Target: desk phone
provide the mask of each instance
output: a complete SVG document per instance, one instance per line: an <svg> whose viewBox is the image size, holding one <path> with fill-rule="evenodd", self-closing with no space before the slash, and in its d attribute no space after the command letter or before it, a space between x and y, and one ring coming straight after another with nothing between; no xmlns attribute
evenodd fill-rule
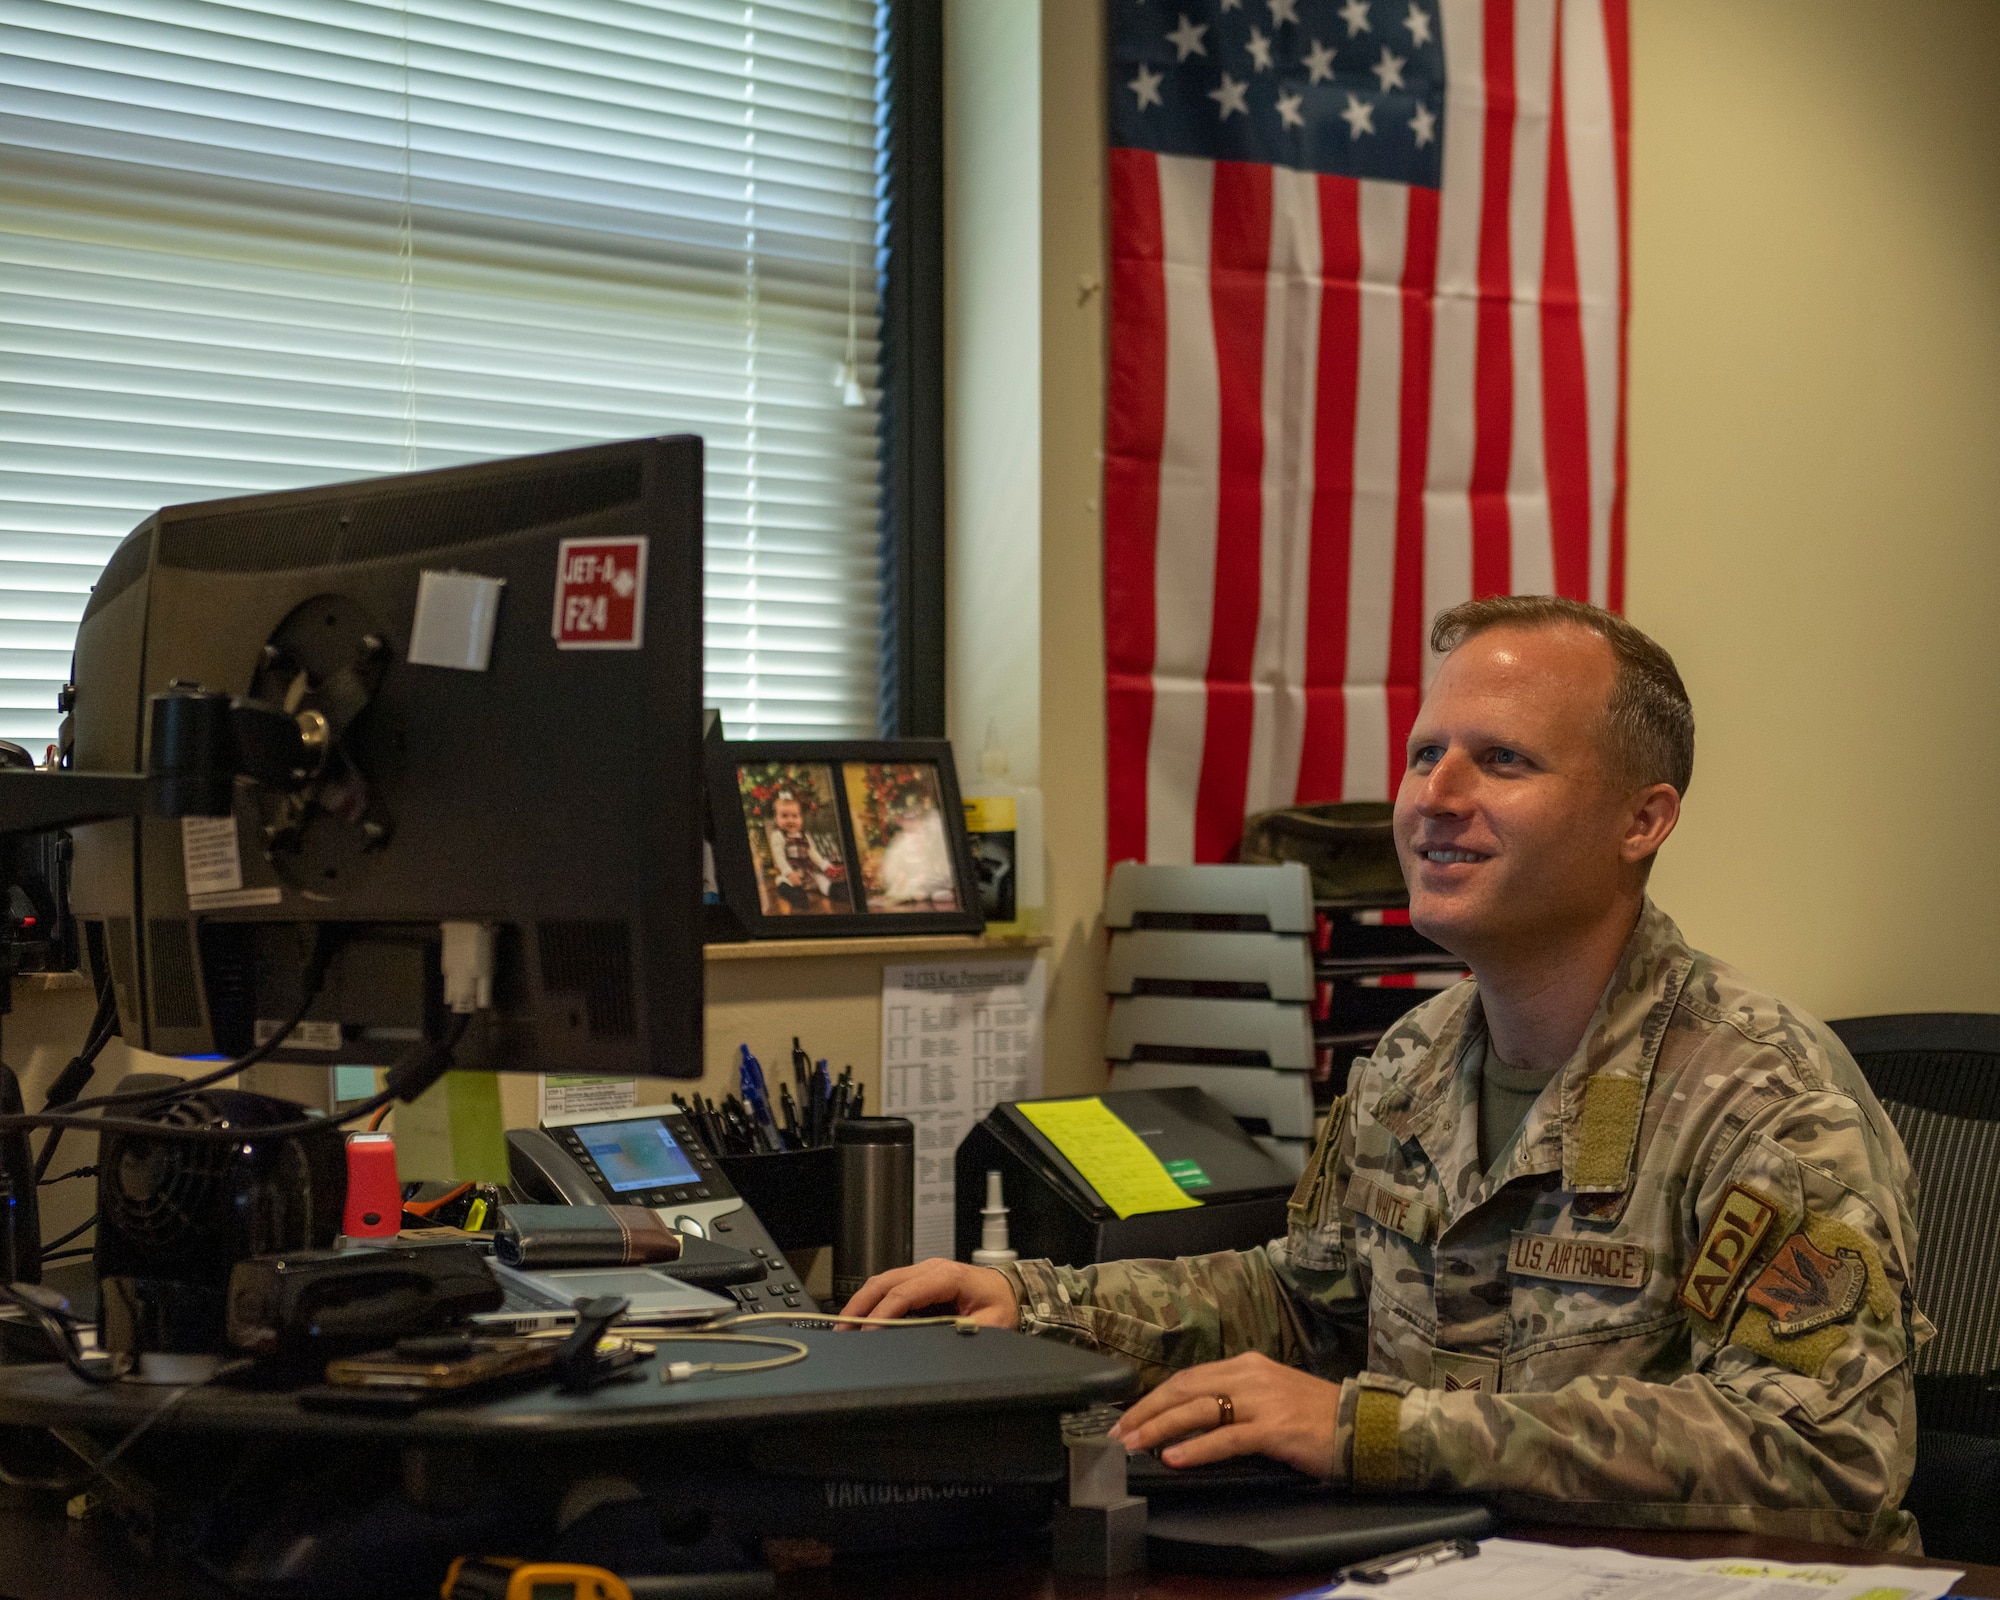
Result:
<svg viewBox="0 0 2000 1600"><path fill-rule="evenodd" d="M761 1278L722 1289L746 1309L766 1311L819 1310L764 1227L675 1107L655 1106L616 1112L573 1113L551 1119L538 1131L517 1131L508 1135L512 1185L527 1199L554 1204L647 1206L679 1232L751 1253L765 1268Z"/></svg>

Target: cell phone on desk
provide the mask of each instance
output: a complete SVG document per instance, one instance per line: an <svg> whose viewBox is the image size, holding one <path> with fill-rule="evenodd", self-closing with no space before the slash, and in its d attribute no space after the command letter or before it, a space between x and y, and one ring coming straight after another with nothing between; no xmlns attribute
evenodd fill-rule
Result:
<svg viewBox="0 0 2000 1600"><path fill-rule="evenodd" d="M509 1132L510 1186L526 1200L544 1204L648 1206L684 1236L748 1252L762 1267L756 1279L713 1288L748 1310L815 1312L819 1310L762 1224L675 1107L658 1105L611 1113L578 1113L550 1119L539 1129ZM654 1269L681 1276L670 1262Z"/></svg>

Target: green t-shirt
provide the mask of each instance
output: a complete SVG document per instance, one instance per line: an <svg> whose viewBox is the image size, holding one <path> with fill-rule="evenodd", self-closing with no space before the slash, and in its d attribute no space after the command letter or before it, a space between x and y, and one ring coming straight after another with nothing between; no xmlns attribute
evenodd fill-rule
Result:
<svg viewBox="0 0 2000 1600"><path fill-rule="evenodd" d="M1560 1069L1541 1071L1511 1067L1499 1058L1488 1036L1482 1066L1480 1101L1479 1153L1482 1167L1490 1171L1497 1157L1504 1152L1539 1095Z"/></svg>

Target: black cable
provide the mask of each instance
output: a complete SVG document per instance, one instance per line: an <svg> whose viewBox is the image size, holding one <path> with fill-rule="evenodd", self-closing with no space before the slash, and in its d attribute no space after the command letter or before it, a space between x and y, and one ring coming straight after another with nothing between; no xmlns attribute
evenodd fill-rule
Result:
<svg viewBox="0 0 2000 1600"><path fill-rule="evenodd" d="M96 1177L99 1168L93 1164L78 1167L53 1177L40 1179L41 1186L47 1186L72 1179L79 1178Z"/></svg>
<svg viewBox="0 0 2000 1600"><path fill-rule="evenodd" d="M73 1103L94 1074L94 1061L116 1032L118 1023L114 992L108 984L102 993L84 1046L52 1083L42 1110ZM37 1184L42 1181L56 1153L63 1133L58 1129L50 1132L35 1161L34 1174Z"/></svg>
<svg viewBox="0 0 2000 1600"><path fill-rule="evenodd" d="M108 1385L118 1380L107 1362L96 1368L86 1364L69 1325L63 1316L36 1294L33 1286L0 1284L0 1297L23 1311L45 1336L66 1366L82 1381L97 1386Z"/></svg>
<svg viewBox="0 0 2000 1600"><path fill-rule="evenodd" d="M291 1014L278 1024L270 1036L243 1055L207 1073L169 1087L99 1096L72 1102L71 1111L114 1105L155 1104L165 1106L257 1065L277 1050L309 1011L323 985L326 973L346 935L331 924L320 924L314 951L301 974L302 998ZM74 1122L39 1124L54 1127L78 1126Z"/></svg>
<svg viewBox="0 0 2000 1600"><path fill-rule="evenodd" d="M71 1243L97 1223L97 1216L94 1212L88 1219L65 1234L44 1244L42 1251L43 1259L47 1258L49 1253Z"/></svg>
<svg viewBox="0 0 2000 1600"><path fill-rule="evenodd" d="M51 1253L46 1251L42 1254L41 1261L44 1266L65 1260L86 1258L94 1256L94 1246L83 1247L63 1250Z"/></svg>
<svg viewBox="0 0 2000 1600"><path fill-rule="evenodd" d="M120 1134L172 1141L236 1144L334 1130L399 1100L408 1103L430 1087L451 1067L452 1055L470 1023L466 1015L455 1015L444 1040L415 1047L388 1070L388 1086L379 1094L336 1115L318 1116L267 1126L222 1127L192 1126L136 1119L47 1112L0 1115L0 1131L22 1128L72 1128L87 1132Z"/></svg>

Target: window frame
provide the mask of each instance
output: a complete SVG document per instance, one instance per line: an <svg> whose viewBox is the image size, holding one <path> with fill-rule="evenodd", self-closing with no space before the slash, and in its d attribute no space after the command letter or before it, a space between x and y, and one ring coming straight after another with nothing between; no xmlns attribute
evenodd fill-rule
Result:
<svg viewBox="0 0 2000 1600"><path fill-rule="evenodd" d="M885 208L881 258L882 402L882 671L878 718L884 737L943 738L946 730L945 442L943 0L887 0L887 126L884 144Z"/></svg>

